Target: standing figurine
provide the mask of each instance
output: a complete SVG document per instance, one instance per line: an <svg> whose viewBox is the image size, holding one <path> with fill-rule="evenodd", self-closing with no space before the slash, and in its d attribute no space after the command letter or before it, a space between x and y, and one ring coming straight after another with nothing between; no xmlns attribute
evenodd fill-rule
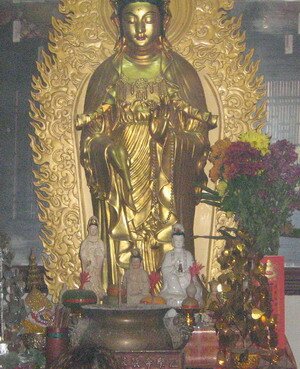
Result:
<svg viewBox="0 0 300 369"><path fill-rule="evenodd" d="M142 258L138 249L133 249L131 255L130 261L130 265L129 269L125 272L123 282L126 288L127 292L127 305L135 305L139 304L142 299L149 294L150 285L148 275L143 267Z"/></svg>
<svg viewBox="0 0 300 369"><path fill-rule="evenodd" d="M166 253L162 264L163 286L162 290L160 294L167 302L168 305L174 307L180 307L183 301L187 296L186 290L191 281L190 267L194 264L194 259L191 253L184 248L184 242L185 238L184 229L181 224L175 224L173 227L172 238L172 242L174 249ZM200 284L195 279L194 282L197 291L195 297L200 303L202 299L202 292Z"/></svg>
<svg viewBox="0 0 300 369"><path fill-rule="evenodd" d="M88 222L88 234L81 244L80 251L80 257L82 265L82 271L88 273L90 278L88 282L85 284L85 288L93 291L97 296L98 302L101 301L105 293L102 284L102 272L103 264L105 256L105 249L103 241L99 238L98 225L98 219L93 215Z"/></svg>

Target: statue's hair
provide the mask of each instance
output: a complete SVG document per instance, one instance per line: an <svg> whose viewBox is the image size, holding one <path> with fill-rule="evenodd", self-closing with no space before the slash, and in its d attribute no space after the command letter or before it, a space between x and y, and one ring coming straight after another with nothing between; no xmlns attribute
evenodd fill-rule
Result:
<svg viewBox="0 0 300 369"><path fill-rule="evenodd" d="M139 249L137 248L135 248L131 250L130 262L132 259L136 259L136 258L140 260L141 262L143 259Z"/></svg>
<svg viewBox="0 0 300 369"><path fill-rule="evenodd" d="M128 5L132 3L140 2L144 2L152 4L158 7L161 17L161 24L162 22L161 33L163 37L165 35L165 31L163 23L164 23L164 19L171 16L169 9L169 6L170 0L110 0L111 4L114 9L116 17L117 16L120 20L122 17L122 12L124 8ZM122 29L121 32L122 34Z"/></svg>
<svg viewBox="0 0 300 369"><path fill-rule="evenodd" d="M88 225L87 228L88 228L92 225L96 225L98 228L99 224L98 220L96 216L92 216L88 221Z"/></svg>
<svg viewBox="0 0 300 369"><path fill-rule="evenodd" d="M163 13L165 10L165 8L167 4L169 1L165 0L118 0L114 1L116 9L117 9L119 15L121 13L125 6L126 6L129 4L139 2L144 2L152 4L157 6Z"/></svg>

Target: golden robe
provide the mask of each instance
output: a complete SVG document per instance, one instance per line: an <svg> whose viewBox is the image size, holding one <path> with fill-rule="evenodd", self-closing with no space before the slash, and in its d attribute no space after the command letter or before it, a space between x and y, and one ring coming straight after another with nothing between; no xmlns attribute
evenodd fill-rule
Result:
<svg viewBox="0 0 300 369"><path fill-rule="evenodd" d="M123 72L123 54L116 54L104 61L96 70L90 80L86 95L84 113L91 116L91 122L82 126L81 145L81 163L85 169L88 184L91 192L94 215L99 216L102 227L102 238L109 249L109 282L116 282L117 270L116 265L125 268L128 264L131 247L139 247L143 256L146 271L159 269L163 254L171 248L171 226L177 222L183 223L186 233L186 248L193 251L193 227L196 202L194 191L194 182L206 180L204 169L209 148L208 131L212 128L211 115L207 113L203 89L197 73L187 61L175 52L169 51L160 54L160 73L153 79L138 78L129 80ZM163 111L156 110L163 105Z"/></svg>

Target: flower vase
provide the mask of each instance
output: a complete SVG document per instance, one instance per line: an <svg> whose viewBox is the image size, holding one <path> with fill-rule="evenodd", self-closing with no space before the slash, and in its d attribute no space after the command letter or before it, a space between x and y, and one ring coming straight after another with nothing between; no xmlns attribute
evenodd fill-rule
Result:
<svg viewBox="0 0 300 369"><path fill-rule="evenodd" d="M187 296L191 298L195 299L195 294L196 296L197 289L195 285L194 281L191 277L191 280L187 288L186 289Z"/></svg>
<svg viewBox="0 0 300 369"><path fill-rule="evenodd" d="M182 304L182 308L185 312L186 320L188 326L192 326L195 324L195 320L194 313L199 310L199 304L196 298L195 297L197 290L197 289L194 282L192 278L186 290L187 297L183 300Z"/></svg>

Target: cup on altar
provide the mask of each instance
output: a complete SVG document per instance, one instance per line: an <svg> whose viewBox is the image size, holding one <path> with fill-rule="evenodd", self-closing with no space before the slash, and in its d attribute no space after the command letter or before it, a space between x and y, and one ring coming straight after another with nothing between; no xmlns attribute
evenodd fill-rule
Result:
<svg viewBox="0 0 300 369"><path fill-rule="evenodd" d="M46 354L45 352L46 360L46 369L49 369L52 364L64 353L68 351L69 343L68 328L62 327L51 326L46 328Z"/></svg>

